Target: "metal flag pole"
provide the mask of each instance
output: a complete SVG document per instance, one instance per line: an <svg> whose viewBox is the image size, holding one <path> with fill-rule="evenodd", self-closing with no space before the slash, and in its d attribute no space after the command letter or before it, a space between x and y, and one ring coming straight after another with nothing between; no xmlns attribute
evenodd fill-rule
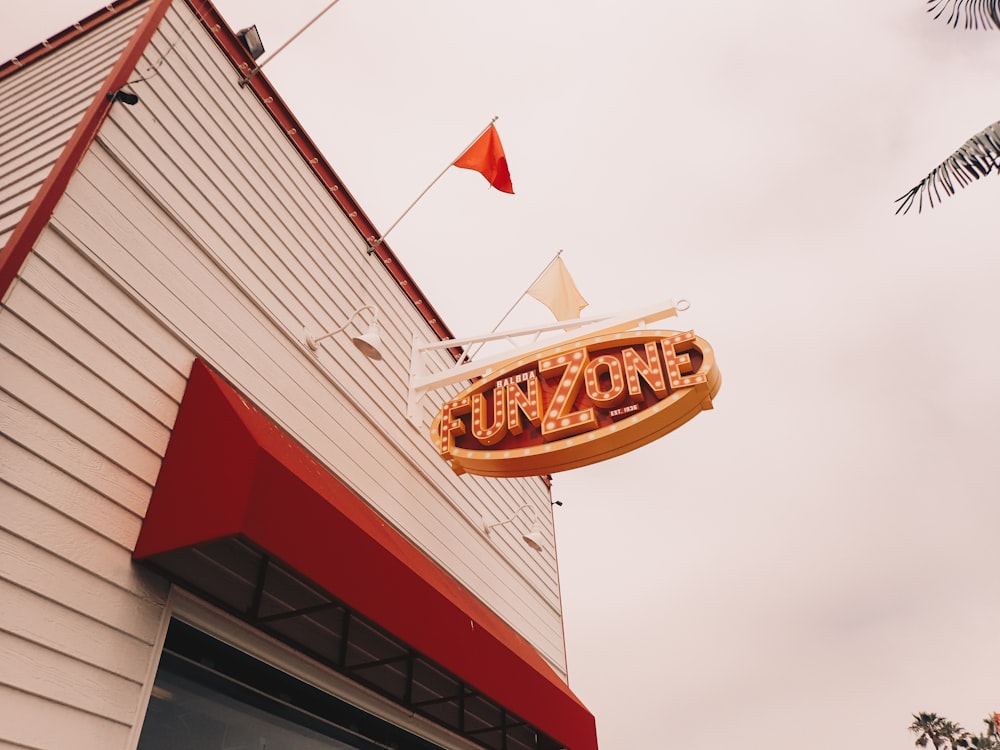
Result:
<svg viewBox="0 0 1000 750"><path fill-rule="evenodd" d="M333 0L329 4L274 52L262 63L256 66L244 76L240 83L241 87L246 86L250 79L257 75L265 65L269 63L280 53L328 11L340 1L338 0Z"/></svg>
<svg viewBox="0 0 1000 750"><path fill-rule="evenodd" d="M561 248L523 292L515 301L489 333L492 334L496 332L517 306L528 294L532 286L538 282L561 255L563 251ZM485 342L481 342L473 351L464 351L457 363L456 366L460 365L473 356L481 349Z"/></svg>
<svg viewBox="0 0 1000 750"><path fill-rule="evenodd" d="M489 123L433 180L392 224L389 228L373 241L367 252L370 255L383 243L385 238L436 183L448 170L459 159L482 137L497 120L499 116L494 116Z"/></svg>

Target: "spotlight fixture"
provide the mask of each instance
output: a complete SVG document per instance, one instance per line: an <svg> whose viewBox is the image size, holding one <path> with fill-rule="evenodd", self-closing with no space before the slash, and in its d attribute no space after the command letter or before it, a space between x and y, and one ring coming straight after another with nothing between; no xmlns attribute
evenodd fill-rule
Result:
<svg viewBox="0 0 1000 750"><path fill-rule="evenodd" d="M255 60L262 56L265 51L256 26L252 25L237 32L237 36L246 48L250 55Z"/></svg>
<svg viewBox="0 0 1000 750"><path fill-rule="evenodd" d="M137 94L120 89L114 92L108 93L107 98L113 101L121 102L127 105L132 106L139 102L139 98Z"/></svg>
<svg viewBox="0 0 1000 750"><path fill-rule="evenodd" d="M380 330L378 323L378 309L373 305L365 305L354 310L350 315L344 325L318 336L311 336L307 329L304 334L304 341L311 351L319 350L319 342L334 335L344 331L357 316L364 311L371 311L374 315L373 320L368 329L365 333L351 338L356 347L368 358L376 361L382 360Z"/></svg>
<svg viewBox="0 0 1000 750"><path fill-rule="evenodd" d="M522 511L530 511L531 520L531 524L528 531L522 534L522 540L531 548L537 552L542 552L544 539L541 526L537 518L537 512L533 506L526 504L519 507L508 519L498 522L490 523L483 519L482 528L485 535L489 537L491 529L513 522Z"/></svg>

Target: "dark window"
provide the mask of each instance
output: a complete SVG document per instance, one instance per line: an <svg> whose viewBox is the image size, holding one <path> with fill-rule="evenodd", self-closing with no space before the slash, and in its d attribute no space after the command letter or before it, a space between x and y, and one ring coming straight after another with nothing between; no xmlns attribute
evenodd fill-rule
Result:
<svg viewBox="0 0 1000 750"><path fill-rule="evenodd" d="M440 750L439 746L316 688L176 619L170 624L137 750L332 750L357 749Z"/></svg>

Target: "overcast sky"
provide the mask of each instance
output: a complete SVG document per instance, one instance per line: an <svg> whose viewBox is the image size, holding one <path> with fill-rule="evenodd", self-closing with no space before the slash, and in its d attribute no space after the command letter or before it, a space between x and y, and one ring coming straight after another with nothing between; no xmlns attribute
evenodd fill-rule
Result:
<svg viewBox="0 0 1000 750"><path fill-rule="evenodd" d="M479 174L453 168L389 236L390 245L457 336L487 332L559 249L590 306L584 314L610 313L682 297L692 302L675 327L693 330L713 344L724 381L714 407L672 434L626 457L555 476L554 497L571 685L596 716L602 750L653 748L778 750L911 747L910 714L933 710L978 731L981 717L1000 708L1000 460L1000 299L996 224L1000 179L977 184L930 212L895 217L893 201L972 135L1000 117L1000 32L954 30L925 14L922 0L844 0L838 3L657 2L412 0L344 0L264 70L372 220L384 230L496 114L517 194L491 192ZM0 28L0 58L16 54L98 8L97 0L35 0L7 10ZM277 49L328 0L218 0L217 5L234 29L256 23L268 50ZM510 324L549 323L548 310L527 299ZM511 260L496 277L482 275L484 256Z"/></svg>

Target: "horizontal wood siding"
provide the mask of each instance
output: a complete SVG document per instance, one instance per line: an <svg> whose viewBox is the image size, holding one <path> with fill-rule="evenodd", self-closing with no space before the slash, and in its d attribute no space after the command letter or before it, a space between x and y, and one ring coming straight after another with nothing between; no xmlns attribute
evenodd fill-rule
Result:
<svg viewBox="0 0 1000 750"><path fill-rule="evenodd" d="M4 104L0 111L0 247L3 247L55 162L87 107L141 19L148 6L142 5L120 15L87 35L85 44L70 45L54 51L22 71L0 81L0 99Z"/></svg>
<svg viewBox="0 0 1000 750"><path fill-rule="evenodd" d="M564 675L566 666L548 490L538 478L501 480L456 476L435 454L424 428L414 429L404 417L411 337L434 337L422 316L366 247L342 211L252 94L238 86L235 72L184 3L175 3L138 69L157 73L135 86L141 102L132 108L118 103L72 181L0 313L0 595L7 606L0 618L0 742L39 748L122 748L141 712L144 676L153 658L167 590L163 581L130 559L194 357L202 357L247 395L400 531L504 618ZM346 334L326 340L317 354L304 347L303 330L317 334L344 323L353 310L368 303L378 306L386 360L372 363L355 350ZM525 503L536 509L547 539L541 555L519 540L524 518L485 537L481 520L504 520ZM32 158L53 152L43 128L22 115L19 127L35 139L3 164L17 163L29 185ZM104 46L121 48L127 27L111 24L101 29ZM58 80L62 74L41 62L24 71ZM72 46L59 54L82 54Z"/></svg>
<svg viewBox="0 0 1000 750"><path fill-rule="evenodd" d="M138 352L142 346L105 308L118 309L126 298L77 253L63 253L62 272L78 270L78 286L36 254L29 257L22 282L14 288L0 317L0 582L0 687L18 696L0 704L0 719L11 706L32 706L33 720L0 720L0 738L26 747L65 748L64 737L75 736L74 748L123 747L140 713L145 677L153 657L167 588L160 578L131 564L131 555L177 407L173 393L168 399L136 368L113 365L120 351ZM182 392L183 376L153 366L150 370ZM133 308L131 316L141 330L141 319ZM93 300L104 297L104 310Z"/></svg>
<svg viewBox="0 0 1000 750"><path fill-rule="evenodd" d="M435 454L424 430L414 429L403 417L412 333L430 336L426 323L365 246L328 193L250 92L237 85L237 74L182 5L170 13L146 56L157 63L157 76L136 86L140 105L115 108L69 192L72 204L57 212L59 227L81 235L74 241L87 248L190 346L245 392L387 518L524 633L558 667L563 664L557 578L551 540L547 553L538 556L511 533L496 534L496 547L479 532L480 518L504 519L525 502L535 505L544 521L551 519L547 492L539 479L495 480L456 476ZM368 362L343 335L326 341L315 356L302 345L303 328L319 333L343 323L354 309L363 304L378 305L387 349L385 362Z"/></svg>
<svg viewBox="0 0 1000 750"><path fill-rule="evenodd" d="M130 730L126 726L73 707L56 703L49 699L0 684L0 723L3 727L0 748L32 749L43 748L61 749L66 748L82 749L117 748L124 747Z"/></svg>
<svg viewBox="0 0 1000 750"><path fill-rule="evenodd" d="M32 257L24 268L34 281L16 286L0 315L0 548L0 746L33 748L123 748L140 713L142 692L162 616L166 586L156 577L131 565L130 556L169 431L173 401L113 362L122 343L119 324L61 274L75 272L71 261L60 272ZM51 170L105 77L147 9L141 6L116 17L87 35L84 43L67 45L0 82L0 236L3 247ZM175 372L174 388L184 379Z"/></svg>

